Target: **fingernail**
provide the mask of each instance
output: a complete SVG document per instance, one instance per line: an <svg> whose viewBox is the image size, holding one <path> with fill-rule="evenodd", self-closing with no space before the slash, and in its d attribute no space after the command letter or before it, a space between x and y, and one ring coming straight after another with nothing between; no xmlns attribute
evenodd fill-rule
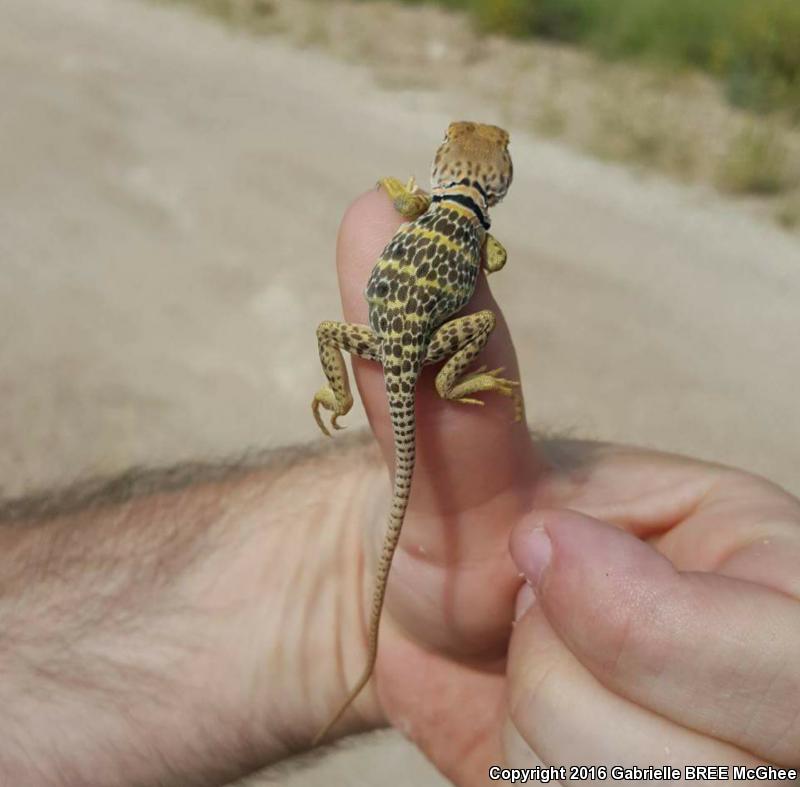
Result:
<svg viewBox="0 0 800 787"><path fill-rule="evenodd" d="M531 607L535 602L536 598L535 593L530 584L524 583L517 594L515 607L514 622L517 622Z"/></svg>
<svg viewBox="0 0 800 787"><path fill-rule="evenodd" d="M538 585L541 576L549 564L552 552L552 545L549 537L543 528L536 528L530 532L523 542L523 547L517 554L519 565L534 588Z"/></svg>

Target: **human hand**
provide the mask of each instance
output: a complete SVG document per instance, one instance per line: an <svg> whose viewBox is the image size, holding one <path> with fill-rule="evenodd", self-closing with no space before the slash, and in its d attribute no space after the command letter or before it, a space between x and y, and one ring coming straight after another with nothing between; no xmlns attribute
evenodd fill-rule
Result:
<svg viewBox="0 0 800 787"><path fill-rule="evenodd" d="M570 650L579 645L606 665L601 646L614 647L615 622L624 620L624 577L608 590L617 606L607 609L591 605L569 566L595 565L602 569L582 540L625 539L668 567L656 548L683 569L715 570L726 577L730 598L740 599L741 586L755 587L766 578L774 584L779 573L797 595L798 503L770 484L728 469L651 453L584 445L534 445L525 428L514 424L508 401L487 395L485 408L470 409L438 400L428 372L418 384L418 460L404 532L391 577L376 675L377 699L370 693L357 705L368 718L382 715L405 732L456 784L485 784L490 764L517 763L521 751L513 727L545 763L651 762L659 751L677 764L678 743L665 742L665 726L645 737L637 720L621 734L601 703L549 701L554 707L538 705L551 678L536 685L537 665L573 669L597 686L597 666ZM362 290L371 266L400 221L383 195L373 192L356 201L343 222L337 251L345 320L366 322ZM508 687L505 655L512 629L514 598L522 581L507 548L514 527L513 556L524 567L530 539L524 535L540 524L552 529L556 557L540 588L540 601L519 623L513 635ZM391 462L393 447L380 366L354 359L355 377L372 426L387 462ZM739 641L732 637L714 642L695 636L692 650L684 640L693 634L687 629L679 640L684 651L732 670L726 656ZM505 366L509 377L516 377L516 362L503 318L480 360L490 366ZM793 657L788 619L798 611L796 602L762 586L759 601L778 604L788 618L782 635L776 632L774 659ZM727 750L755 764L765 752L735 737L712 755L716 764ZM708 687L695 709L701 721L731 714L730 699L718 714L716 693ZM619 686L603 690L613 699L667 726L667 721L637 706ZM556 625L581 609L600 639L592 642L579 626ZM632 535L581 519L582 531L565 508L610 521ZM376 554L384 526L383 510L373 516L369 550ZM496 308L483 280L469 309ZM347 661L351 681L363 662L364 642ZM753 695L746 686L758 686L755 670L733 676L747 682L735 696ZM704 736L687 730L698 721L688 717L669 722L694 740ZM603 559L621 561L629 551L607 543ZM656 676L650 683L668 696L677 689ZM564 599L555 578L563 575L574 581ZM546 455L553 448L569 449L567 460ZM561 559L561 533L573 552ZM557 712L562 720L556 736L550 716ZM738 617L746 617L750 608L742 599ZM576 736L594 746L577 749ZM525 748L524 763L539 761ZM638 749L626 736L640 733ZM749 575L757 562L764 575ZM689 663L688 678L700 674ZM669 716L658 704L653 710Z"/></svg>
<svg viewBox="0 0 800 787"><path fill-rule="evenodd" d="M503 672L516 592L522 582L507 549L512 526L529 510L536 479L545 466L523 423L514 423L514 404L505 397L484 395L485 407L464 406L441 400L434 389L434 369L427 368L417 387L417 458L409 507L390 577L375 678L336 729L340 733L387 719L420 743L446 774L469 758L477 767L489 757L472 740L474 730L494 730L494 714L503 713ZM373 264L401 221L384 193L375 191L360 197L345 216L339 237L337 258L345 321L359 323L368 321L363 290ZM393 463L394 447L381 365L353 358L354 375L372 428L388 466ZM338 625L354 634L342 634L340 682L328 703L334 710L361 671L365 657L366 603L358 603L371 595L372 577L367 571L359 595L347 601L361 613L359 626ZM491 368L505 367L504 377L519 377L508 330L486 287L483 276L469 310L492 308L499 322L478 362ZM366 564L378 554L385 527L388 492L378 472L374 484L380 498L367 518ZM453 703L459 703L462 729L442 737L435 730L448 728L453 720ZM490 749L497 749L493 732Z"/></svg>
<svg viewBox="0 0 800 787"><path fill-rule="evenodd" d="M509 717L504 744L508 762L518 767L538 765L640 766L737 765L752 767L767 764L798 768L800 760L800 503L775 485L742 472L644 451L607 449L573 480L551 478L560 491L549 492L555 509L533 512L512 534L512 556L536 589L524 588L518 597L518 619L511 641L508 666Z"/></svg>

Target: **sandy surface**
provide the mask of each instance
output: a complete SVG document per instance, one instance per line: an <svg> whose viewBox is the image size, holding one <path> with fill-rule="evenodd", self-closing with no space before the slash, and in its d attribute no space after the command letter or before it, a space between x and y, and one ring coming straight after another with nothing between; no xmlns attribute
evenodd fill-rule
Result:
<svg viewBox="0 0 800 787"><path fill-rule="evenodd" d="M340 315L332 264L337 222L348 201L382 174L426 176L429 157L450 117L440 114L435 92L381 92L359 68L269 39L237 35L187 11L118 0L4 0L0 50L0 492L10 494L126 466L239 453L245 448L315 439L307 401L320 382L314 335L315 322ZM530 419L542 426L588 436L643 443L749 467L800 493L800 443L798 339L800 335L800 246L797 239L701 189L689 190L589 160L511 129L517 179L506 203L496 211L495 230L509 250L508 268L492 280L517 340ZM383 768L391 785L440 783L406 745L392 736L292 776L275 777L280 784L342 784L379 784ZM479 107L463 105L459 115L489 120ZM355 411L349 424L364 423Z"/></svg>

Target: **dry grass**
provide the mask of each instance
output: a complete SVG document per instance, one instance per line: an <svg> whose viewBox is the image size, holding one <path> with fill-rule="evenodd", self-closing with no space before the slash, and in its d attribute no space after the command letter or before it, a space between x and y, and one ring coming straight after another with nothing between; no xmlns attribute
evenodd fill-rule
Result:
<svg viewBox="0 0 800 787"><path fill-rule="evenodd" d="M744 128L730 140L725 155L720 159L717 180L721 188L732 193L745 194L773 195L783 192L791 184L791 177L788 169L789 159L788 149L781 139L781 134L768 125L759 125L754 123Z"/></svg>
<svg viewBox="0 0 800 787"><path fill-rule="evenodd" d="M796 0L622 0L427 0L437 5L470 13L479 29L518 38L532 37L579 44L606 58L663 64L676 69L702 69L718 78L725 87L726 97L734 104L760 110L769 107L782 107L800 119L800 7ZM404 0L408 3L417 3L421 0Z"/></svg>
<svg viewBox="0 0 800 787"><path fill-rule="evenodd" d="M778 223L787 230L793 230L800 229L800 189L799 191L785 198L778 206L775 212L775 217Z"/></svg>
<svg viewBox="0 0 800 787"><path fill-rule="evenodd" d="M781 193L787 196L786 205L772 211L783 226L796 226L794 201L789 199L800 186L800 130L787 114L753 115L728 104L717 82L697 72L677 71L655 65L644 67L604 60L576 47L531 40L517 41L476 32L468 16L427 5L413 6L388 2L296 0L171 0L194 5L235 26L264 33L281 33L300 46L313 46L370 69L375 80L385 88L435 93L437 105L460 116L469 106L512 127L523 128L605 158L622 161L688 181L709 183L729 193L769 198Z"/></svg>

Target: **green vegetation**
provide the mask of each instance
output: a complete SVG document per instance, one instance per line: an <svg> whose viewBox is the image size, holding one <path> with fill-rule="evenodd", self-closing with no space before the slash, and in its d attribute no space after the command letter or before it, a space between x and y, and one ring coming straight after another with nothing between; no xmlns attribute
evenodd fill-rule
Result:
<svg viewBox="0 0 800 787"><path fill-rule="evenodd" d="M718 76L724 83L728 99L736 105L760 111L787 107L796 118L800 118L800 0L404 0L408 2L433 2L452 9L465 9L472 13L481 29L517 37L535 36L584 44L606 57L619 58L634 57L680 67L697 67Z"/></svg>

